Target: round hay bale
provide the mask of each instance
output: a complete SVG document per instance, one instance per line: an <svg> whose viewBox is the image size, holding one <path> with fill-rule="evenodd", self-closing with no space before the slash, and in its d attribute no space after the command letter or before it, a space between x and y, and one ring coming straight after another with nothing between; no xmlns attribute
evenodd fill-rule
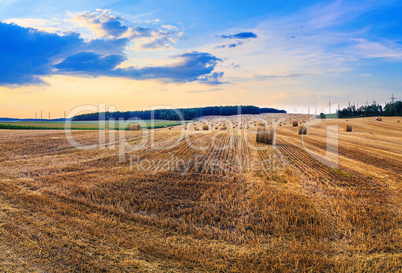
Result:
<svg viewBox="0 0 402 273"><path fill-rule="evenodd" d="M349 132L353 131L352 130L352 125L348 124L345 124L344 127L344 131Z"/></svg>
<svg viewBox="0 0 402 273"><path fill-rule="evenodd" d="M196 131L199 131L199 128L198 127L194 127L195 132Z"/></svg>
<svg viewBox="0 0 402 273"><path fill-rule="evenodd" d="M397 123L400 123L400 120L397 120Z"/></svg>
<svg viewBox="0 0 402 273"><path fill-rule="evenodd" d="M298 121L292 121L292 125L293 127L297 127L298 125Z"/></svg>
<svg viewBox="0 0 402 273"><path fill-rule="evenodd" d="M382 118L378 118L378 121L382 121Z"/></svg>
<svg viewBox="0 0 402 273"><path fill-rule="evenodd" d="M209 130L209 126L207 125L203 125L202 129L205 130Z"/></svg>
<svg viewBox="0 0 402 273"><path fill-rule="evenodd" d="M222 130L226 130L226 127L224 126L222 126L218 129Z"/></svg>
<svg viewBox="0 0 402 273"><path fill-rule="evenodd" d="M265 133L265 128L263 127L258 127L256 137L256 142L262 143L262 138L264 131Z"/></svg>
<svg viewBox="0 0 402 273"><path fill-rule="evenodd" d="M298 129L298 135L306 135L307 133L307 127L303 126L299 126Z"/></svg>
<svg viewBox="0 0 402 273"><path fill-rule="evenodd" d="M273 144L274 136L274 129L271 127L259 127L257 130L256 141L260 143L263 143L271 145Z"/></svg>
<svg viewBox="0 0 402 273"><path fill-rule="evenodd" d="M131 124L129 128L130 131L139 131L140 129L140 125L138 124Z"/></svg>
<svg viewBox="0 0 402 273"><path fill-rule="evenodd" d="M264 128L266 124L264 123L259 123L258 126L263 126Z"/></svg>

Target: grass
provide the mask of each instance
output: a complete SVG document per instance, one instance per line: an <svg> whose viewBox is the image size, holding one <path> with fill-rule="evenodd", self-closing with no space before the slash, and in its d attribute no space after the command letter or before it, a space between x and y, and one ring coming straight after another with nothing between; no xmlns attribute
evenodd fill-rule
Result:
<svg viewBox="0 0 402 273"><path fill-rule="evenodd" d="M353 176L348 172L343 170L335 169L331 169L331 171L335 174L339 176L349 177L349 178Z"/></svg>
<svg viewBox="0 0 402 273"><path fill-rule="evenodd" d="M65 122L58 122L52 121L48 122L45 121L41 122L0 122L0 129L23 130L64 130L65 126ZM73 121L71 124L71 130L97 130L101 129L98 121ZM160 128L173 126L181 124L181 122L172 121L168 120L155 120L153 124L151 120L143 120L147 124L147 128ZM106 124L106 128L114 129L118 129L118 122L111 128L110 128L107 122ZM128 131L128 127L124 129Z"/></svg>

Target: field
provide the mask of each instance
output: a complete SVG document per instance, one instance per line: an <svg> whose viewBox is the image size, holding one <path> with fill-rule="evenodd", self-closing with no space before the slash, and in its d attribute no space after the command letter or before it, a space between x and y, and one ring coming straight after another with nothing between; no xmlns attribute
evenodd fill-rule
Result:
<svg viewBox="0 0 402 273"><path fill-rule="evenodd" d="M32 122L26 122L0 122L0 129L6 129L43 130L63 130L65 127L65 122L59 121L54 121ZM102 129L102 125L100 125L98 121L71 121L71 129L76 130L97 130ZM156 121L148 120L143 120L147 127L160 128L167 126L172 126L177 125L182 123L174 121L166 120L154 120ZM108 123L104 124L106 128L119 128L118 120L112 125L110 127Z"/></svg>
<svg viewBox="0 0 402 273"><path fill-rule="evenodd" d="M72 147L62 130L0 130L0 271L17 272L212 272L402 272L402 124L392 117L384 117L380 123L373 118L316 120L307 115L265 114L257 117L277 125L274 146L256 142L256 117L246 116L223 119L209 117L191 124L146 131L120 131L73 131L72 136L82 145L99 144L100 148L84 150ZM297 135L297 128L289 123L294 120L307 126L307 135ZM342 126L347 123L353 126L352 132L345 132ZM209 130L203 131L201 125L209 125Z"/></svg>

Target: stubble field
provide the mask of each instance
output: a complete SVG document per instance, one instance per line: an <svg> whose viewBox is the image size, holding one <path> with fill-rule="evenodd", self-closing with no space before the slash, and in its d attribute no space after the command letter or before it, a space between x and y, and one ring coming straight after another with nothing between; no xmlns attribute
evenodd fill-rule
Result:
<svg viewBox="0 0 402 273"><path fill-rule="evenodd" d="M306 115L260 115L262 119L271 123L276 120L276 140L273 146L255 142L256 127L250 115L221 121L209 116L204 122L148 131L124 131L124 145L121 131L72 131L73 139L82 144L99 144L99 134L104 142L99 149L81 150L69 144L63 131L0 130L0 271L11 272L189 272L400 272L402 268L402 185L402 125L396 118L386 117L380 122L372 118L320 121L312 120ZM300 136L289 121L298 120L308 127L307 135ZM353 126L352 132L343 131L342 126L347 123ZM203 124L209 124L209 131L201 130ZM226 130L220 130L220 125L226 123ZM238 123L236 127L228 126L230 122Z"/></svg>

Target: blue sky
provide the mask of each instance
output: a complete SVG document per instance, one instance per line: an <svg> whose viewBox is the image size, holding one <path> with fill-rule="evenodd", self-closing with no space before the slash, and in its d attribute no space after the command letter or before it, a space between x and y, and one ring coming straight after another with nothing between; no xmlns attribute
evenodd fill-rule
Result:
<svg viewBox="0 0 402 273"><path fill-rule="evenodd" d="M362 105L375 99L383 105L393 94L400 100L402 95L402 1L162 1L45 1L0 0L0 96L1 116L27 117L43 108L55 112L68 111L78 105L105 103L115 106L118 110L145 109L159 104L179 107L217 105L250 104L285 109L292 112L295 107L306 112L308 107L322 107L330 101L345 107L349 101Z"/></svg>

